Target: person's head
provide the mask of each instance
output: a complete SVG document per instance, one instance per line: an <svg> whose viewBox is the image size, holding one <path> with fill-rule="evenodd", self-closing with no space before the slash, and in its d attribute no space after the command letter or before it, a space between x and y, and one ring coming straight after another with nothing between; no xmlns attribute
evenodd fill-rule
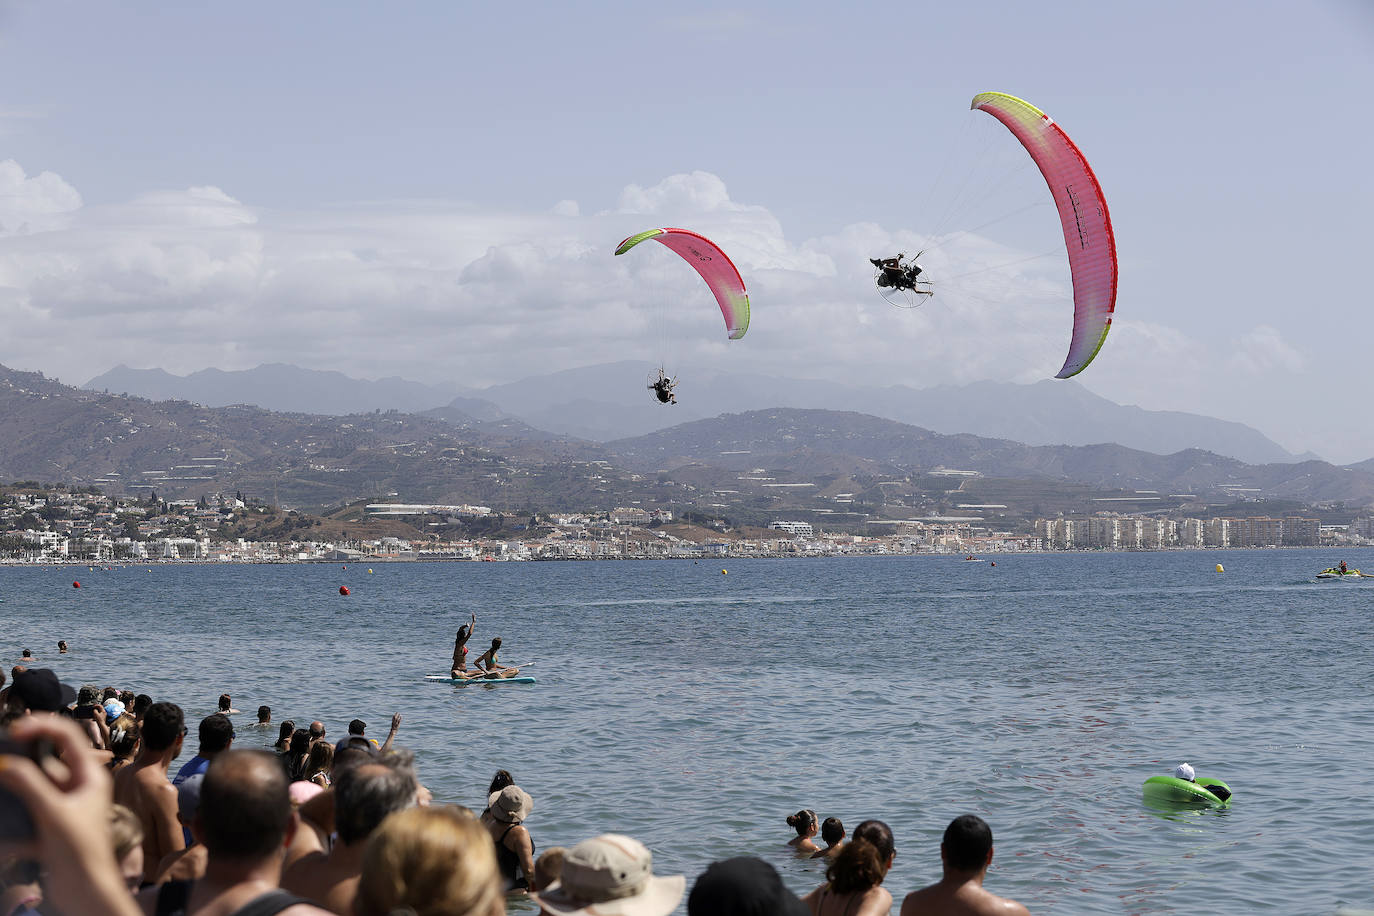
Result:
<svg viewBox="0 0 1374 916"><path fill-rule="evenodd" d="M458 629L456 635L456 640L461 642L469 638L472 630L468 624L462 624Z"/></svg>
<svg viewBox="0 0 1374 916"><path fill-rule="evenodd" d="M68 643L64 640L58 640L57 646L59 653L66 653L68 650Z"/></svg>
<svg viewBox="0 0 1374 916"><path fill-rule="evenodd" d="M230 695L226 693L220 695L218 699L218 711L226 712L233 708Z"/></svg>
<svg viewBox="0 0 1374 916"><path fill-rule="evenodd" d="M262 725L269 724L271 720L271 710L269 706L265 705L259 705L257 712L257 718L258 724Z"/></svg>
<svg viewBox="0 0 1374 916"><path fill-rule="evenodd" d="M100 688L93 685L83 685L78 689L76 702L78 706L85 706L97 704L100 698Z"/></svg>
<svg viewBox="0 0 1374 916"><path fill-rule="evenodd" d="M112 686L108 686L102 690L100 701L102 705L110 699L117 699L119 692L118 688Z"/></svg>
<svg viewBox="0 0 1374 916"><path fill-rule="evenodd" d="M200 722L198 735L201 755L206 757L228 749L236 735L232 722L229 717L221 713L216 713L206 717Z"/></svg>
<svg viewBox="0 0 1374 916"><path fill-rule="evenodd" d="M685 876L655 876L652 871L652 856L649 850L631 837L615 834L606 834L582 842L569 849L565 855L559 882L536 896L536 900L545 910L558 916L584 916L592 912L602 916L666 916L676 908L685 891Z"/></svg>
<svg viewBox="0 0 1374 916"><path fill-rule="evenodd" d="M529 890L536 892L547 888L560 881L562 865L567 851L565 847L555 846L547 849L536 859L534 882Z"/></svg>
<svg viewBox="0 0 1374 916"><path fill-rule="evenodd" d="M412 755L406 752L399 752L345 771L334 781L335 826L340 840L348 846L365 840L389 814L408 808L414 804L417 788Z"/></svg>
<svg viewBox="0 0 1374 916"><path fill-rule="evenodd" d="M121 690L118 696L119 701L123 704L126 710L132 709L136 702L136 696L132 690Z"/></svg>
<svg viewBox="0 0 1374 916"><path fill-rule="evenodd" d="M840 819L835 817L827 817L821 825L820 832L822 839L827 845L832 846L841 841L845 835L845 831L842 823Z"/></svg>
<svg viewBox="0 0 1374 916"><path fill-rule="evenodd" d="M159 753L172 750L174 758L180 748L182 740L186 732L183 713L178 705L168 702L156 702L149 707L142 721L141 730L142 739L145 750Z"/></svg>
<svg viewBox="0 0 1374 916"><path fill-rule="evenodd" d="M285 774L273 755L258 751L230 750L216 756L204 775L194 822L212 862L222 860L255 864L280 854L291 831L292 817Z"/></svg>
<svg viewBox="0 0 1374 916"><path fill-rule="evenodd" d="M316 742L321 740L325 737L326 731L324 724L318 720L312 722L309 727L309 737L311 742Z"/></svg>
<svg viewBox="0 0 1374 916"><path fill-rule="evenodd" d="M23 649L21 653L21 658L25 660L33 660L33 656L31 650L27 649Z"/></svg>
<svg viewBox="0 0 1374 916"><path fill-rule="evenodd" d="M107 725L112 723L127 711L123 702L116 698L111 698L104 703L103 712L106 718Z"/></svg>
<svg viewBox="0 0 1374 916"><path fill-rule="evenodd" d="M108 747L112 752L115 759L122 759L131 758L135 753L139 743L141 730L135 718L127 712L114 720L110 727L110 731Z"/></svg>
<svg viewBox="0 0 1374 916"><path fill-rule="evenodd" d="M1174 777L1180 779L1188 781L1194 781L1195 777L1195 770L1190 764L1185 762L1177 766L1174 771Z"/></svg>
<svg viewBox="0 0 1374 916"><path fill-rule="evenodd" d="M818 827L818 817L816 812L810 809L803 809L786 818L786 823L795 829L799 837L808 837L816 834Z"/></svg>
<svg viewBox="0 0 1374 916"><path fill-rule="evenodd" d="M351 720L348 726L348 735L365 735L366 724L363 720L356 719Z"/></svg>
<svg viewBox="0 0 1374 916"><path fill-rule="evenodd" d="M377 757L376 753L370 744L366 744L366 739L360 739L365 747L360 744L353 744L350 738L350 744L335 751L331 769L331 777L334 782L338 781L345 772L375 761Z"/></svg>
<svg viewBox="0 0 1374 916"><path fill-rule="evenodd" d="M121 875L131 892L136 892L141 884L144 872L144 858L143 847L144 833L140 819L131 809L116 803L110 810L110 833L115 859L119 866Z"/></svg>
<svg viewBox="0 0 1374 916"><path fill-rule="evenodd" d="M68 685L61 683L51 669L43 668L21 669L15 677L9 693L10 706L33 712L56 713L73 704L77 698L77 692Z"/></svg>
<svg viewBox="0 0 1374 916"><path fill-rule="evenodd" d="M333 745L322 741L311 746L307 766L307 773L312 776L317 773L329 773L332 768L335 750Z"/></svg>
<svg viewBox="0 0 1374 916"><path fill-rule="evenodd" d="M288 719L280 723L279 730L279 736L276 744L284 746L288 744L295 730L294 721Z"/></svg>
<svg viewBox="0 0 1374 916"><path fill-rule="evenodd" d="M774 867L756 857L739 857L711 863L697 879L688 898L687 909L689 916L754 916L761 913L770 916L809 916L808 907L786 888Z"/></svg>
<svg viewBox="0 0 1374 916"><path fill-rule="evenodd" d="M533 805L532 798L516 785L509 785L499 791L488 795L488 807L492 817L498 821L511 824L520 824L531 814Z"/></svg>
<svg viewBox="0 0 1374 916"><path fill-rule="evenodd" d="M494 651L500 649L502 642L501 637L497 637L492 639L491 646L491 650Z"/></svg>
<svg viewBox="0 0 1374 916"><path fill-rule="evenodd" d="M470 814L450 805L408 809L391 814L376 830L366 846L353 912L358 916L377 916L405 912L423 916L500 916L504 911L504 897L493 844L488 834Z"/></svg>
<svg viewBox="0 0 1374 916"><path fill-rule="evenodd" d="M305 729L297 729L291 734L288 752L291 756L307 756L309 749L311 740L309 731Z"/></svg>
<svg viewBox="0 0 1374 916"><path fill-rule="evenodd" d="M289 794L291 805L295 810L315 796L321 794L325 788L314 782L297 780L289 784Z"/></svg>
<svg viewBox="0 0 1374 916"><path fill-rule="evenodd" d="M178 811L177 816L180 823L189 829L198 810L204 778L204 774L198 773L186 778L177 788L178 799L177 803Z"/></svg>
<svg viewBox="0 0 1374 916"><path fill-rule="evenodd" d="M146 694L138 694L134 701L133 708L135 717L141 719L146 715L147 711L153 704L153 700L151 696Z"/></svg>
<svg viewBox="0 0 1374 916"><path fill-rule="evenodd" d="M976 815L966 814L956 818L946 827L941 846L942 861L948 870L963 872L977 872L990 864L993 847L993 836L989 825Z"/></svg>
<svg viewBox="0 0 1374 916"><path fill-rule="evenodd" d="M503 769L498 769L495 774L490 784L488 791L488 795L500 791L506 787L515 784L512 774Z"/></svg>
<svg viewBox="0 0 1374 916"><path fill-rule="evenodd" d="M880 884L891 866L895 850L891 831L884 822L869 819L856 827L850 842L841 848L827 868L826 877L832 890L839 894L861 893Z"/></svg>

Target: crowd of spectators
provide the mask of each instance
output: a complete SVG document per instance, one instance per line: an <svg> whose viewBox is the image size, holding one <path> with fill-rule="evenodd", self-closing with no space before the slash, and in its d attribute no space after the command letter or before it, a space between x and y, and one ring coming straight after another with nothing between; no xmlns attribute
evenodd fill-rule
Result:
<svg viewBox="0 0 1374 916"><path fill-rule="evenodd" d="M798 834L790 844L798 854L827 859L826 882L800 899L786 888L774 867L754 856L713 862L687 890L687 877L656 875L650 850L629 836L611 833L537 853L526 822L535 802L504 769L491 781L483 811L435 803L416 775L413 754L394 745L402 717L394 715L384 743L366 737L366 724L356 718L338 744L328 742L323 722L301 729L283 721L274 751L238 748L230 696L197 724L197 753L170 775L190 729L180 706L118 689L65 686L50 669L20 666L8 685L0 678L0 916L255 916L333 914L357 916L501 916L511 894L520 894L551 916L666 916L685 902L689 915L870 916L889 913L895 901L883 883L896 854L892 832L881 820L865 820L847 838L840 820L805 810L787 818ZM991 829L977 816L964 815L947 826L941 846L942 880L905 896L900 916L939 914L1026 914L1026 908L982 888L993 854ZM270 741L271 709L257 711L258 745ZM819 832L825 848L810 840Z"/></svg>

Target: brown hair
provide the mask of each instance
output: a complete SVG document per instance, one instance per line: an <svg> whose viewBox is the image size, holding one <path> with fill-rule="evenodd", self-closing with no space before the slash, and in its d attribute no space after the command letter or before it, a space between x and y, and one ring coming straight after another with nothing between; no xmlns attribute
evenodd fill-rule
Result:
<svg viewBox="0 0 1374 916"><path fill-rule="evenodd" d="M450 805L406 809L389 815L370 838L366 848L354 906L357 916L380 916L405 908L419 916L499 916L504 910L504 898L491 836L472 816Z"/></svg>

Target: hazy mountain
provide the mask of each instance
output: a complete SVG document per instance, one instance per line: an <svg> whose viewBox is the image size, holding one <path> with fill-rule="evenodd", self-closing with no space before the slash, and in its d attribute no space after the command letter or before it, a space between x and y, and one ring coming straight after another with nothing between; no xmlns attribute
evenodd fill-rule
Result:
<svg viewBox="0 0 1374 916"><path fill-rule="evenodd" d="M1086 445L1111 442L1164 455L1194 447L1252 463L1299 461L1313 456L1295 456L1254 429L1243 424L1177 411L1152 411L1115 404L1070 381L1045 380L1029 385L989 382L929 388L847 386L834 383L704 371L679 378L679 404L666 407L654 403L645 388L653 366L628 362L574 369L487 388L480 395L538 428L599 441L635 436L723 413L779 407L857 411L949 434L966 433L1039 445Z"/></svg>
<svg viewBox="0 0 1374 916"><path fill-rule="evenodd" d="M712 466L758 473L776 485L794 481L798 465L854 475L881 473L909 476L924 474L939 468L971 471L997 478L1064 480L1120 490L1221 495L1240 491L1313 503L1343 501L1355 506L1374 504L1374 474L1316 461L1254 465L1194 448L1163 456L1114 444L1083 446L1030 446L1013 441L966 435L945 435L876 417L848 412L772 408L696 421L637 438L606 444L621 464L643 472L674 471L689 466Z"/></svg>
<svg viewBox="0 0 1374 916"><path fill-rule="evenodd" d="M439 415L453 409L470 419L492 421L517 418L536 430L601 442L637 436L725 413L778 407L857 411L949 434L965 433L1038 445L1083 445L1114 443L1163 455L1195 447L1250 463L1293 462L1316 456L1295 456L1254 429L1243 424L1178 411L1152 411L1118 404L1093 394L1073 381L1044 380L1028 385L988 382L914 390L905 386L869 387L703 370L680 377L678 405L657 405L646 388L654 368L648 363L624 362L567 370L465 393L396 378L370 381L278 364L233 373L210 369L182 377L158 369L134 370L121 366L88 382L86 388L127 393L156 400L181 399L208 406L249 404L270 409L332 415L391 409Z"/></svg>
<svg viewBox="0 0 1374 916"><path fill-rule="evenodd" d="M159 369L132 369L121 365L89 381L84 387L91 390L128 394L153 400L184 400L210 407L246 404L273 410L329 415L342 415L388 409L417 412L449 404L462 391L457 386L437 387L393 377L371 381L352 378L336 371L308 370L285 364L265 364L249 370L227 371L211 368L180 377ZM467 400L465 413L483 419L495 419L499 414L492 405Z"/></svg>

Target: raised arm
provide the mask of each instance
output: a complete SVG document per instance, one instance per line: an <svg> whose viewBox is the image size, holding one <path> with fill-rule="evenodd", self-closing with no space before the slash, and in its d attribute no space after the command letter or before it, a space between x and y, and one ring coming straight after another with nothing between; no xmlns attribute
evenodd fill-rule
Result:
<svg viewBox="0 0 1374 916"><path fill-rule="evenodd" d="M401 714L397 713L392 716L390 729L386 738L380 749L382 754L388 753L391 749L402 720Z"/></svg>

